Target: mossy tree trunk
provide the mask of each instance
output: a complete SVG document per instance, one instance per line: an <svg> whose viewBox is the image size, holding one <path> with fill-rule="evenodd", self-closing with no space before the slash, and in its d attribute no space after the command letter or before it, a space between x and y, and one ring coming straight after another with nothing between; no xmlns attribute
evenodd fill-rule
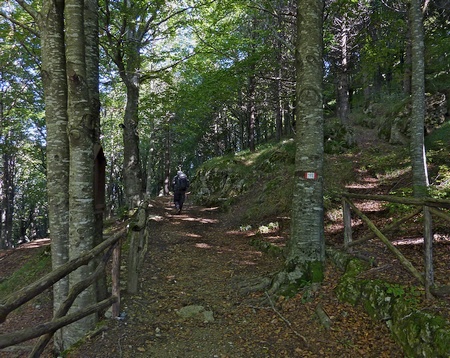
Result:
<svg viewBox="0 0 450 358"><path fill-rule="evenodd" d="M298 2L298 27L296 53L297 82L296 87L296 106L297 126L295 176L292 211L291 237L288 246L286 264L290 280L301 281L320 282L323 278L323 265L325 254L324 243L323 210L323 130L322 81L323 77L322 54L323 46L322 31L323 25L322 20L324 4L323 0L303 0Z"/></svg>

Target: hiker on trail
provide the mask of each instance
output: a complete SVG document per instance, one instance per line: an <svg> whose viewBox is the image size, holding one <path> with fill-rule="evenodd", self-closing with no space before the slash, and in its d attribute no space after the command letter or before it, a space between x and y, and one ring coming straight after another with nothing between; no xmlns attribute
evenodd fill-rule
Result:
<svg viewBox="0 0 450 358"><path fill-rule="evenodd" d="M176 173L178 174L173 178L172 185L174 192L174 202L177 214L180 214L185 200L186 192L189 186L189 180L186 174L180 170Z"/></svg>

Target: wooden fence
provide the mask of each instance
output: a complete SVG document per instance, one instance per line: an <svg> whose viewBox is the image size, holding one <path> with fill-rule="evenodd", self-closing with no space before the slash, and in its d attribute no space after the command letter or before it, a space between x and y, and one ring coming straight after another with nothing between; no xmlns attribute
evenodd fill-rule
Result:
<svg viewBox="0 0 450 358"><path fill-rule="evenodd" d="M427 296L431 298L432 292L437 294L440 290L434 287L434 281L432 255L432 244L433 240L432 225L432 214L450 222L450 215L440 209L450 209L450 201L448 200L429 198L412 198L383 195L373 195L353 194L347 193L342 195L344 228L344 246L345 250L350 251L353 246L361 244L376 237L380 239L386 246L398 259L401 263L421 284L425 286ZM424 240L425 248L424 252L425 270L425 275L421 274L412 264L390 241L362 211L358 209L351 199L381 201L415 206L419 207L383 229L386 232L392 231L413 218L420 213L424 213ZM357 215L367 224L371 231L369 235L354 241L352 237L351 210Z"/></svg>
<svg viewBox="0 0 450 358"><path fill-rule="evenodd" d="M145 254L147 233L146 228L147 219L146 210L148 203L144 203L144 205L138 209L129 226L118 231L109 238L88 252L52 271L37 281L6 297L0 305L0 324L4 322L10 313L51 287L57 282L81 266L101 257L98 265L93 273L82 281L73 286L51 321L40 324L35 327L29 327L19 331L0 334L0 349L12 346L40 336L29 357L39 357L57 330L82 318L112 306L112 317L118 317L120 310L120 270L121 244L124 237L128 236L130 240L130 253L128 269L128 291L133 292L137 291L138 274ZM76 312L68 313L71 306L79 294L99 279L104 274L107 263L112 259L112 289L111 296L100 302L95 303ZM138 260L134 259L133 255L138 255Z"/></svg>

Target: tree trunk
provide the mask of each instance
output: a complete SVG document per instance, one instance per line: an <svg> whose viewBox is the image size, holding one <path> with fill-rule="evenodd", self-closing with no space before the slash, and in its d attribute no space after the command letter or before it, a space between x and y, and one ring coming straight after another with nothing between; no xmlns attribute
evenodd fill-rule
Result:
<svg viewBox="0 0 450 358"><path fill-rule="evenodd" d="M133 208L137 206L142 198L142 171L140 163L139 138L138 133L138 113L139 91L139 76L136 72L134 75L127 74L125 81L127 92L127 99L124 118L123 140L124 146L124 158L123 171L125 198L128 208Z"/></svg>
<svg viewBox="0 0 450 358"><path fill-rule="evenodd" d="M3 242L3 246L10 249L13 245L13 222L15 186L14 182L15 170L15 154L11 152L12 144L10 141L10 131L5 136L5 147L6 149L2 156L3 168L2 183L0 183L3 187L1 206L2 216L0 219L2 222L0 236Z"/></svg>
<svg viewBox="0 0 450 358"><path fill-rule="evenodd" d="M130 28L127 33L127 40L128 47L126 48L127 56L126 63L122 55L118 54L115 59L116 64L118 65L121 78L125 85L127 96L124 118L123 135L124 154L123 161L123 176L126 205L131 209L136 207L142 199L143 193L142 169L140 162L139 140L138 129L138 115L140 88L140 43L135 30Z"/></svg>
<svg viewBox="0 0 450 358"><path fill-rule="evenodd" d="M340 56L340 64L337 70L338 108L338 115L342 124L347 128L349 125L349 91L348 68L348 45L347 45L349 33L348 22L345 16L341 20L339 44Z"/></svg>
<svg viewBox="0 0 450 358"><path fill-rule="evenodd" d="M252 153L255 151L255 135L256 117L255 94L255 79L253 74L251 74L248 80L248 91L247 114L248 118L247 127L248 128L247 132L248 138L247 136L248 147ZM255 69L252 69L252 73L253 71Z"/></svg>
<svg viewBox="0 0 450 358"><path fill-rule="evenodd" d="M52 269L54 270L68 262L69 255L68 251L69 245L69 186L69 145L67 133L67 85L65 61L64 26L64 0L44 0L42 4L41 17L39 23L41 32L42 58L42 74L44 93L47 136L47 182L49 223L52 257ZM66 298L69 287L67 276L53 285L53 311L57 312L61 304ZM54 334L54 347L57 352L61 352L65 349L62 329Z"/></svg>
<svg viewBox="0 0 450 358"><path fill-rule="evenodd" d="M93 187L94 149L93 143L94 133L94 126L89 94L86 60L86 40L84 30L90 18L84 18L84 0L66 0L65 5L66 35L66 64L68 83L68 129L70 148L69 197L69 258L72 259L93 248L95 228ZM68 326L65 332L64 343L69 346L76 342L95 326L96 320L96 314L92 314ZM79 311L97 301L95 287L91 286L80 294L72 307L72 312ZM92 265L86 265L73 272L69 277L69 282L71 287L92 273Z"/></svg>
<svg viewBox="0 0 450 358"><path fill-rule="evenodd" d="M412 61L412 102L411 125L411 157L413 172L413 184L414 196L418 197L426 195L428 186L428 179L424 141L425 96L425 76L424 53L424 39L421 8L420 5L421 2L417 0L411 0L411 7Z"/></svg>
<svg viewBox="0 0 450 358"><path fill-rule="evenodd" d="M411 63L412 59L411 58L411 16L408 16L408 25L409 23L408 29L406 33L405 46L405 51L403 63L404 67L403 82L403 91L405 95L409 96L411 93Z"/></svg>
<svg viewBox="0 0 450 358"><path fill-rule="evenodd" d="M163 193L165 195L169 195L171 182L170 174L171 170L170 171L171 163L171 150L170 152L171 144L171 120L170 116L167 120L166 136L165 141L164 163L163 170L163 184L164 182Z"/></svg>
<svg viewBox="0 0 450 358"><path fill-rule="evenodd" d="M413 177L413 191L415 197L420 197L427 196L429 182L428 177L424 140L425 100L425 69L424 46L424 40L423 17L420 0L411 0L410 8L412 49L412 102L411 125L411 157ZM431 228L431 215L428 207L425 207L423 212L425 220L424 232L425 252L425 285L427 296L431 296L430 290L434 280L432 257L432 246L433 236Z"/></svg>
<svg viewBox="0 0 450 358"><path fill-rule="evenodd" d="M87 80L92 119L94 130L94 135L93 139L96 147L101 149L100 136L100 117L99 72L99 36L98 13L98 0L85 0L85 17L86 57L86 67L88 75ZM104 205L100 205L104 202L104 191L99 191L98 195L103 194L103 198L95 197L95 219L94 246L96 246L103 241L103 223ZM102 276L101 274L96 284L97 301L100 302L108 296L106 278L106 270ZM94 167L97 172L93 176L98 179L99 183L94 182L94 185L104 185L105 180L103 171L100 165ZM104 158L102 149L97 158L94 158L96 162ZM96 202L101 200L101 204Z"/></svg>
<svg viewBox="0 0 450 358"><path fill-rule="evenodd" d="M323 264L325 256L323 218L323 128L322 83L323 76L322 63L322 17L324 4L323 0L298 0L298 25L296 52L297 79L296 90L296 96L297 100L296 111L297 120L296 157L292 214L291 237L289 241L286 263L288 271L298 271L297 282L306 272L306 279L312 282L319 282L323 280Z"/></svg>
<svg viewBox="0 0 450 358"><path fill-rule="evenodd" d="M154 165L155 157L154 153L155 149L154 147L155 145L154 140L152 134L150 134L149 143L148 153L147 158L147 163L146 168L147 166L146 185L146 199L150 198L152 196L152 192L154 187L155 181Z"/></svg>

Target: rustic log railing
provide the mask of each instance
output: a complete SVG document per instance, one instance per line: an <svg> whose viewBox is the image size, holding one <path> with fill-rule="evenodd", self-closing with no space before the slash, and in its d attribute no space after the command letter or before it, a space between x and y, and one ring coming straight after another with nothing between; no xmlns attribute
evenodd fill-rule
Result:
<svg viewBox="0 0 450 358"><path fill-rule="evenodd" d="M120 270L121 244L124 237L130 237L130 252L128 270L128 291L135 289L137 291L138 274L146 251L146 229L147 217L145 208L149 205L145 202L144 207L140 207L133 217L129 226L120 230L88 252L70 261L49 273L35 282L11 294L0 302L0 324L4 322L10 313L51 287L57 282L81 266L86 265L91 261L103 254L98 266L92 274L72 287L65 300L54 315L51 321L18 331L0 334L0 350L34 338L40 337L29 357L39 357L57 330L84 317L112 306L112 317L118 317L120 310ZM104 272L105 268L112 256L112 289L111 296L99 302L72 313L67 313L78 295L88 287L96 282Z"/></svg>
<svg viewBox="0 0 450 358"><path fill-rule="evenodd" d="M141 267L148 249L147 230L148 215L146 211L148 204L145 204L140 207L135 216L135 218L130 227L129 234L128 232L130 246L129 247L127 271L127 293L138 293L138 280Z"/></svg>
<svg viewBox="0 0 450 358"><path fill-rule="evenodd" d="M344 233L344 249L350 252L353 246L363 243L373 238L378 237L397 258L401 263L421 284L425 286L427 296L431 298L431 291L438 292L434 285L432 254L432 242L433 240L431 215L424 215L425 269L425 275L421 274L412 264L389 240L364 213L355 206L351 199L382 201L407 205L420 206L390 225L384 228L384 232L393 230L422 212L426 213L427 211L445 220L450 221L450 215L439 208L450 208L450 201L448 200L429 198L415 198L399 197L387 195L370 195L346 193L342 195L343 209ZM352 237L351 211L355 212L368 226L371 232L364 237L354 241Z"/></svg>

